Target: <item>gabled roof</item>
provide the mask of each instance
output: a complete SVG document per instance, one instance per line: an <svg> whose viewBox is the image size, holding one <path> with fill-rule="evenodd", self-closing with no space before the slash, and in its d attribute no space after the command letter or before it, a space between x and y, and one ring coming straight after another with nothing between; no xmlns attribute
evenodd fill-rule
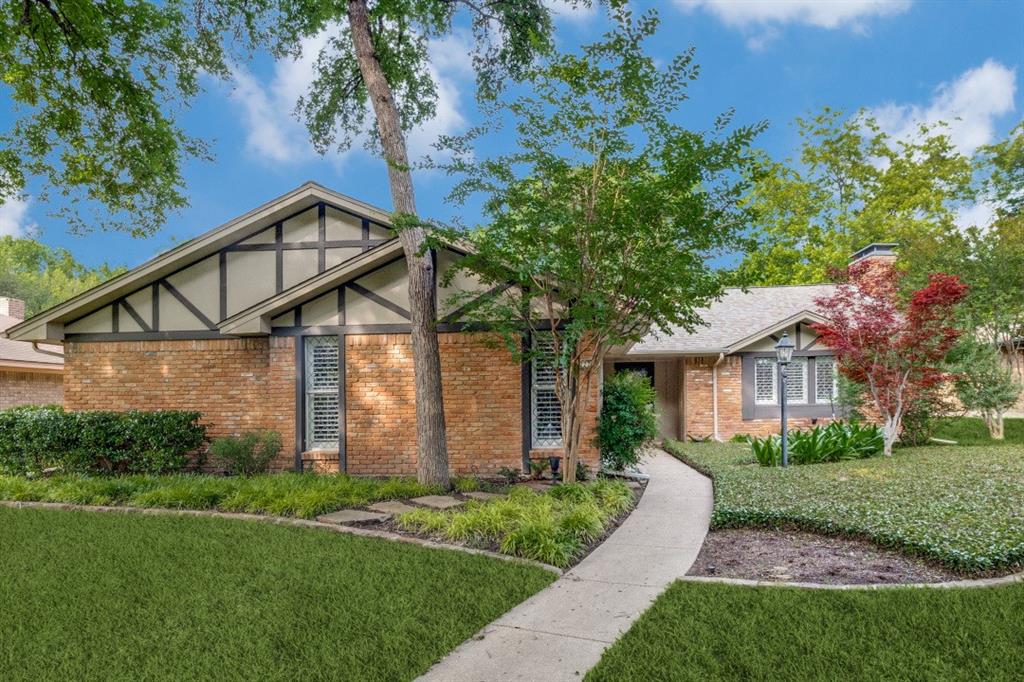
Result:
<svg viewBox="0 0 1024 682"><path fill-rule="evenodd" d="M669 335L654 331L627 351L627 355L660 355L687 354L691 355L731 353L799 322L824 322L824 314L813 301L834 292L836 284L817 285L752 287L747 290L733 288L727 289L724 298L697 312L706 324L691 333L678 327Z"/></svg>
<svg viewBox="0 0 1024 682"><path fill-rule="evenodd" d="M0 338L0 367L42 371L61 371L63 367L63 358L50 353L60 353L60 346L48 348L49 352L44 352L34 347L31 343ZM20 319L0 314L0 333L22 321Z"/></svg>
<svg viewBox="0 0 1024 682"><path fill-rule="evenodd" d="M133 269L6 330L6 337L17 340L21 339L62 341L64 324L109 304L151 282L174 273L184 264L198 261L217 252L221 248L264 230L283 218L322 202L326 202L365 216L385 226L390 226L390 215L387 211L334 191L310 181L289 192L197 237L161 254Z"/></svg>

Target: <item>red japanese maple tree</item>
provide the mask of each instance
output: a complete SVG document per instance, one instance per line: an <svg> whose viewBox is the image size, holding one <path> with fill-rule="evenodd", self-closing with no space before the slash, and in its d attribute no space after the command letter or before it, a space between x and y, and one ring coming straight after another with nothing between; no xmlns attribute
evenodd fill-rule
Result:
<svg viewBox="0 0 1024 682"><path fill-rule="evenodd" d="M945 379L942 361L960 334L953 324L954 308L966 295L967 287L956 276L942 273L930 274L928 284L905 297L899 290L901 273L888 263L864 261L850 265L848 283L840 285L832 296L818 298L816 302L829 318L829 322L813 325L822 343L835 351L840 371L846 377L865 386L882 420L885 455L891 455L893 444L899 435L903 416L915 398Z"/></svg>

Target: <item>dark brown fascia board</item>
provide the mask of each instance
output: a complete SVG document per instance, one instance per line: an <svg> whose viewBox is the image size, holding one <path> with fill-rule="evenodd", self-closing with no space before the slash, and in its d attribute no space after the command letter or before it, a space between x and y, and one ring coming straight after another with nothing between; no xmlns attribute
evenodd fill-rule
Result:
<svg viewBox="0 0 1024 682"><path fill-rule="evenodd" d="M165 277L181 269L180 258L189 257L192 263L214 254L222 248L270 227L289 216L324 202L361 214L386 226L390 226L390 214L381 209L328 189L314 182L307 183L164 253L67 301L34 316L6 330L9 338L22 341L21 333L45 325L65 322L82 315L81 307L87 306L94 310L115 302L131 288L137 288L147 282ZM248 234L239 235L244 229Z"/></svg>

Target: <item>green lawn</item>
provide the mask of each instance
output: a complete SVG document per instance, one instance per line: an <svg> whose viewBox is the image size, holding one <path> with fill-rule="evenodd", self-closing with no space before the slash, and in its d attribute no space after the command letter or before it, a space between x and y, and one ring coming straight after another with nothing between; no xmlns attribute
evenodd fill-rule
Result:
<svg viewBox="0 0 1024 682"><path fill-rule="evenodd" d="M821 532L859 535L941 561L952 568L970 572L1019 568L1024 561L1024 448L1018 445L964 447L950 446L898 449L893 456L834 463L775 468L757 467L746 444L683 444L668 442L665 449L713 475L715 486L714 527L770 526L789 522Z"/></svg>
<svg viewBox="0 0 1024 682"><path fill-rule="evenodd" d="M985 589L957 590L905 588L881 591L839 591L756 588L676 582L603 657L599 665L587 675L586 681L763 680L984 680L988 682L1019 679L1024 666L1024 585Z"/></svg>
<svg viewBox="0 0 1024 682"><path fill-rule="evenodd" d="M938 424L934 435L938 438L954 440L963 445L997 444L998 442L991 439L987 428L981 418L975 417L950 417L937 420ZM1004 418L1004 442L1008 444L1024 444L1024 418Z"/></svg>
<svg viewBox="0 0 1024 682"><path fill-rule="evenodd" d="M299 679L410 680L484 625L551 582L555 576L541 569L481 557L312 530L230 520L0 508L0 677L5 680L181 680L204 679L295 680Z"/></svg>

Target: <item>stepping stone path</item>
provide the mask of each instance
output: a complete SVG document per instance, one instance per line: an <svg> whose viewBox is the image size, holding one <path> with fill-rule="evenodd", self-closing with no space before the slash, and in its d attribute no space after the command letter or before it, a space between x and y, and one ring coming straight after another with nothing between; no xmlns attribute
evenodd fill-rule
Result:
<svg viewBox="0 0 1024 682"><path fill-rule="evenodd" d="M506 497L506 495L498 493L494 493L479 491L465 493L465 496L476 500L487 501Z"/></svg>
<svg viewBox="0 0 1024 682"><path fill-rule="evenodd" d="M414 498L411 501L421 505L437 509L446 509L464 504L464 502L451 496L443 495L430 495Z"/></svg>
<svg viewBox="0 0 1024 682"><path fill-rule="evenodd" d="M318 516L317 520L324 523L342 524L364 522L377 522L385 520L392 515L353 509L344 509L328 514Z"/></svg>
<svg viewBox="0 0 1024 682"><path fill-rule="evenodd" d="M415 507L399 501L384 501L372 504L367 507L371 510L391 516L415 510Z"/></svg>

